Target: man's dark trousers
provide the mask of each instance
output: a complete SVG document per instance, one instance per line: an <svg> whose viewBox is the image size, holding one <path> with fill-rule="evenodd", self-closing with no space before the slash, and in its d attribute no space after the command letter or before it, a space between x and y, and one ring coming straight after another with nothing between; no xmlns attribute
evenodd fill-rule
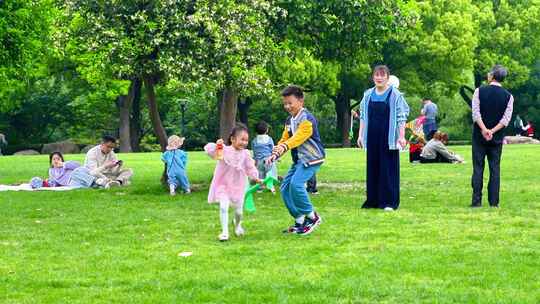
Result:
<svg viewBox="0 0 540 304"><path fill-rule="evenodd" d="M498 206L499 202L500 178L500 163L502 152L502 144L491 144L484 141L473 136L472 147L473 174L472 177L472 186L473 190L472 201L472 206L480 206L482 201L483 175L486 155L487 156L489 169L490 173L488 187L488 201L491 206Z"/></svg>

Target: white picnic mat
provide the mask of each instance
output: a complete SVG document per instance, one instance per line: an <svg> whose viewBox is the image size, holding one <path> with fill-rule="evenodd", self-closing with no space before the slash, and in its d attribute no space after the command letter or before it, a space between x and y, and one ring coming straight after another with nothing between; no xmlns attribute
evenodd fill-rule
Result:
<svg viewBox="0 0 540 304"><path fill-rule="evenodd" d="M14 186L10 185L0 185L0 191L66 191L75 189L77 188L71 187L63 187L65 186L59 187L42 187L38 189L32 189L30 185L31 184L25 183L27 184L22 184Z"/></svg>

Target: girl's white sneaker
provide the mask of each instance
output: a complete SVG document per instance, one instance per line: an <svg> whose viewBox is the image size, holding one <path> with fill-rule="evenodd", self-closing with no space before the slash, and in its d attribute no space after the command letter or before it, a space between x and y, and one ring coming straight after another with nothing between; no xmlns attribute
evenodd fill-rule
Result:
<svg viewBox="0 0 540 304"><path fill-rule="evenodd" d="M395 211L394 210L394 209L390 207L386 207L385 206L384 211L391 212Z"/></svg>
<svg viewBox="0 0 540 304"><path fill-rule="evenodd" d="M225 233L221 233L218 237L219 241L224 242L229 240L229 235Z"/></svg>
<svg viewBox="0 0 540 304"><path fill-rule="evenodd" d="M245 232L242 226L240 225L239 225L235 227L235 235L239 237L244 236L245 234Z"/></svg>

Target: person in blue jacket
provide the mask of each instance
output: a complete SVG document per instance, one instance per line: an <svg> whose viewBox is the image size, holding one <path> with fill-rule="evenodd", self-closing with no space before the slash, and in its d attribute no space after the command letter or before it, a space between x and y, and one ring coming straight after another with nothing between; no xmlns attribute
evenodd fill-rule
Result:
<svg viewBox="0 0 540 304"><path fill-rule="evenodd" d="M388 211L395 211L399 206L400 201L399 190L399 149L406 147L405 132L405 126L409 111L409 107L400 91L389 83L390 70L384 65L378 65L373 70L372 77L375 87L366 90L360 105L360 125L358 139L358 147L367 149L367 176L366 180L367 198L361 208L379 208Z"/></svg>

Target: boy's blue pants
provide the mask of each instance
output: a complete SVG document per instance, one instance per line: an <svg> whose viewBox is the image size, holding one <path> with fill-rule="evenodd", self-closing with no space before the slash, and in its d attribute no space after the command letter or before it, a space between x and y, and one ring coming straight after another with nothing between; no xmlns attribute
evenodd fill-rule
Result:
<svg viewBox="0 0 540 304"><path fill-rule="evenodd" d="M292 165L287 175L283 180L280 188L282 197L289 212L295 219L303 215L307 215L313 211L313 207L306 190L306 182L319 170L321 165L315 165L307 167L300 163Z"/></svg>

